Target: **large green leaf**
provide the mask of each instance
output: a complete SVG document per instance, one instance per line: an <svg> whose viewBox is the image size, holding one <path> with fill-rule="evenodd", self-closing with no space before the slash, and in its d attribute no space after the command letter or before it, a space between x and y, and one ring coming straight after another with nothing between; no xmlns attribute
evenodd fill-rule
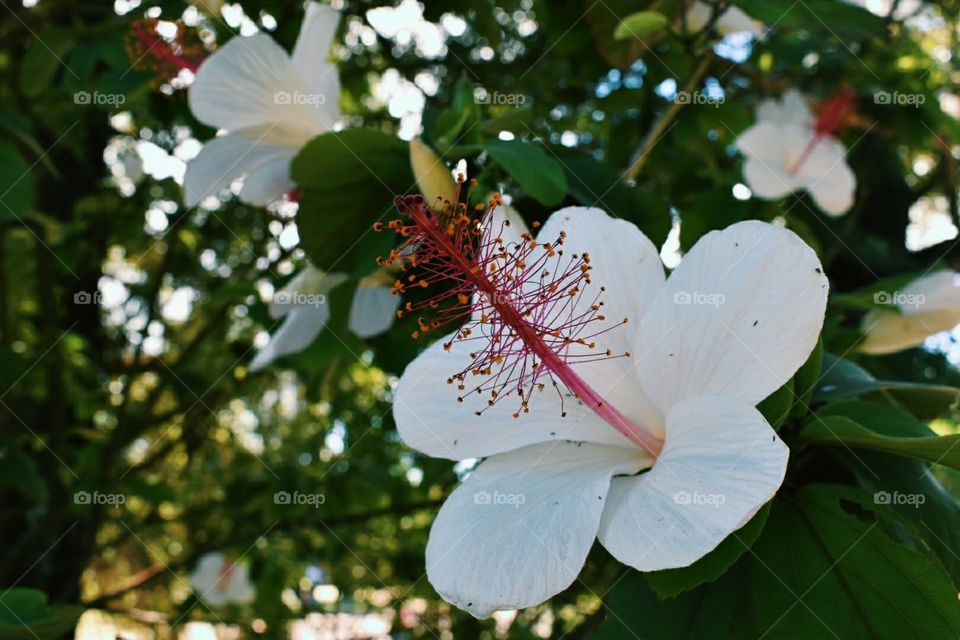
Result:
<svg viewBox="0 0 960 640"><path fill-rule="evenodd" d="M636 187L631 187L624 183L619 173L606 163L581 153L566 153L561 156L561 163L566 174L569 193L580 204L593 207L598 207L617 217L633 222L658 245L662 244L670 230L672 221L667 203L652 193Z"/></svg>
<svg viewBox="0 0 960 640"><path fill-rule="evenodd" d="M871 498L861 491L836 485L807 485L799 490L792 501L776 500L762 536L753 547L758 560L753 568L753 599L763 637L788 639L837 637L849 640L957 638L960 634L960 610L956 589L942 565L933 556L902 546L884 534L875 515L863 507Z"/></svg>
<svg viewBox="0 0 960 640"><path fill-rule="evenodd" d="M769 502L744 526L730 535L715 549L707 555L688 567L652 572L644 574L648 582L660 598L671 597L694 588L704 583L712 582L721 576L747 551L761 533L770 511Z"/></svg>
<svg viewBox="0 0 960 640"><path fill-rule="evenodd" d="M954 404L960 396L960 389L944 385L927 385L896 381L878 380L863 368L849 361L832 354L825 353L823 359L822 374L815 387L812 397L812 402L825 402L873 394L887 394L918 418L923 420L935 418L942 414Z"/></svg>
<svg viewBox="0 0 960 640"><path fill-rule="evenodd" d="M639 11L624 18L616 28L613 35L615 39L620 40L632 38L642 38L660 31L666 28L668 24L668 18L662 13L655 11Z"/></svg>
<svg viewBox="0 0 960 640"><path fill-rule="evenodd" d="M375 269L374 256L387 252L394 240L388 233L376 234L371 231L372 224L391 213L394 197L416 188L409 162L407 144L391 135L372 129L352 129L340 132L322 134L307 144L294 160L291 171L294 180L303 190L297 222L303 248L317 267L327 270L347 271L360 276Z"/></svg>
<svg viewBox="0 0 960 640"><path fill-rule="evenodd" d="M620 580L605 599L605 619L588 638L595 640L729 640L760 637L760 631L756 628L749 598L747 565L741 562L718 580L672 598L660 600L639 573L632 572Z"/></svg>
<svg viewBox="0 0 960 640"><path fill-rule="evenodd" d="M27 218L34 206L35 198L34 181L31 173L31 166L26 162L13 145L0 140L0 220L7 218Z"/></svg>
<svg viewBox="0 0 960 640"><path fill-rule="evenodd" d="M25 588L14 588L0 591L0 638L7 640L56 640L72 630L84 608L78 606L64 605L48 606L46 594L35 589Z"/></svg>
<svg viewBox="0 0 960 640"><path fill-rule="evenodd" d="M813 444L823 444L843 446L860 447L909 456L960 469L960 439L960 435L919 437L890 437L874 431L867 425L861 424L845 416L816 416L805 425L799 436L801 441Z"/></svg>
<svg viewBox="0 0 960 640"><path fill-rule="evenodd" d="M855 37L876 36L885 34L885 27L882 19L861 7L833 0L732 0L732 4L737 5L750 16L782 31L791 28L800 28L831 33L837 36Z"/></svg>
<svg viewBox="0 0 960 640"><path fill-rule="evenodd" d="M75 36L71 29L60 27L47 27L34 34L20 65L20 85L25 95L31 98L39 96L51 83L56 74L61 67L72 75L73 71L64 62L66 55L75 44Z"/></svg>
<svg viewBox="0 0 960 640"><path fill-rule="evenodd" d="M458 149L465 152L483 150L507 172L530 197L547 206L559 204L567 194L567 182L562 165L540 145L520 140L504 141L498 140L476 145L463 146Z"/></svg>

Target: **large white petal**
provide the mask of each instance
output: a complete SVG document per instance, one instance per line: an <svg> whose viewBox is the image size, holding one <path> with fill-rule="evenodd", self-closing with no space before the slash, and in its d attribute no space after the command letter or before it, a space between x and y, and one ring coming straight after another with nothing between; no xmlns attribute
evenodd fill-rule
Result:
<svg viewBox="0 0 960 640"><path fill-rule="evenodd" d="M252 371L260 371L278 357L298 352L310 345L323 329L329 320L330 314L329 306L324 303L314 305L294 305L287 315L278 331L272 335L267 345L257 353L250 366Z"/></svg>
<svg viewBox="0 0 960 640"><path fill-rule="evenodd" d="M246 178L241 194L242 198L249 203L262 206L271 200L279 198L294 186L289 177L289 165L297 151L283 131L273 127L254 127L214 138L205 143L199 154L188 163L184 180L184 201L189 208L195 206L208 196L216 196L238 178Z"/></svg>
<svg viewBox="0 0 960 640"><path fill-rule="evenodd" d="M698 395L715 394L755 404L784 384L805 361L816 344L823 322L829 285L815 252L791 231L758 221L745 221L711 233L700 239L669 278L660 295L651 303L641 325L638 367L645 392L665 414L677 401Z"/></svg>
<svg viewBox="0 0 960 640"><path fill-rule="evenodd" d="M650 463L638 449L559 442L537 445L487 459L447 499L434 522L426 550L427 575L437 592L446 600L482 619L499 609L515 609L539 604L568 587L576 578L594 541L612 475L635 473Z"/></svg>
<svg viewBox="0 0 960 640"><path fill-rule="evenodd" d="M197 71L196 77L189 90L188 100L191 111L197 119L213 127L230 130L270 124L276 122L286 122L293 126L303 125L302 117L298 117L291 98L290 104L286 104L282 94L304 89L292 62L284 50L266 34L256 34L251 36L234 38L206 59Z"/></svg>
<svg viewBox="0 0 960 640"><path fill-rule="evenodd" d="M469 343L454 341L450 352L443 350L443 343L451 339L452 334L438 340L406 367L395 392L393 414L400 436L407 445L431 456L459 460L476 457L484 457L541 442L572 440L624 446L633 446L612 427L579 402L566 394L563 404L557 390L548 385L544 391L535 391L529 404L529 412L514 419L513 414L519 410L519 398L505 394L493 407L486 408L487 396L467 395L461 403L457 399L461 393L456 385L447 383L448 378L466 368L471 361L468 352L473 346ZM485 409L479 417L473 412Z"/></svg>
<svg viewBox="0 0 960 640"><path fill-rule="evenodd" d="M380 334L389 329L396 317L396 311L400 302L400 297L391 293L391 288L387 286L358 286L354 295L350 312L349 327L356 335L362 338L369 338Z"/></svg>
<svg viewBox="0 0 960 640"><path fill-rule="evenodd" d="M293 64L302 80L304 86L309 95L317 97L311 104L316 110L315 116L319 125L328 129L333 127L339 117L340 82L337 67L328 61L331 45L336 34L341 14L329 5L311 1L307 6L304 20L291 56Z"/></svg>
<svg viewBox="0 0 960 640"><path fill-rule="evenodd" d="M651 571L688 566L712 550L728 535L742 526L774 495L784 479L789 450L755 408L747 404L724 398L703 396L683 401L672 409L667 418L667 436L662 452L651 470L638 476L613 479L598 535L605 548L620 561L642 571Z"/></svg>
<svg viewBox="0 0 960 640"><path fill-rule="evenodd" d="M589 253L592 284L586 286L576 312L582 312L591 304L600 287L607 289L600 297L604 304L600 312L607 318L587 326L587 334L609 329L595 338L598 348L592 351L574 347L571 352L590 354L609 348L618 355L631 351L631 356L574 364L573 368L591 387L621 412L659 436L662 431L661 417L638 388L636 375L633 371L636 328L645 309L663 286L664 272L657 248L634 224L610 216L599 208L569 207L555 212L546 222L537 237L540 242L554 242L563 230L567 234L563 248L567 255ZM621 324L624 318L628 319L628 324Z"/></svg>

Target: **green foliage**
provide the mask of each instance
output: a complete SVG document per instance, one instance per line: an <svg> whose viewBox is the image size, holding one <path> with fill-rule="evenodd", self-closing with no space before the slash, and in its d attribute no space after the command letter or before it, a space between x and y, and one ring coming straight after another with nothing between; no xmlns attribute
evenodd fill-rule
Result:
<svg viewBox="0 0 960 640"><path fill-rule="evenodd" d="M72 630L78 617L83 611L82 607L65 605L49 606L46 594L35 589L23 588L15 588L0 591L0 602L3 606L0 610L0 636L12 640L30 639L41 640L55 640Z"/></svg>
<svg viewBox="0 0 960 640"><path fill-rule="evenodd" d="M365 340L350 331L349 310L361 280L392 281L374 260L395 248L398 239L371 226L396 217L394 198L417 191L406 140L417 128L406 99L423 91L422 137L447 165L477 180L472 202L502 190L527 222L542 221L561 206L596 206L637 225L659 248L669 237L685 253L705 234L742 220L766 220L794 231L818 254L831 285L822 341L793 378L758 405L791 450L786 481L772 501L708 555L689 567L641 575L596 549L574 584L547 603L520 611L505 637L601 638L958 638L960 521L956 404L960 387L955 337L940 335L937 345L878 358L858 353L863 315L879 306L876 293L898 291L933 268L960 268L960 251L954 238L908 252L904 232L925 209L936 208L940 224L959 221L956 148L960 124L945 106L960 77L956 45L957 2L921 2L917 16L880 16L841 0L732 0L770 30L747 49L719 39L715 23L701 33L684 30L680 1L439 0L422 3L426 20L462 29L431 57L423 56L416 33L387 37L370 26L368 10L397 3L347 1L333 53L341 79L343 127L307 142L292 163L300 204L254 208L233 197L185 210L177 172L142 165L141 156L184 158L216 133L194 119L183 88L127 53L131 22L156 14L221 47L242 28L177 0L140 5L121 15L110 2L8 3L0 29L0 459L0 588L0 638L68 638L81 608L109 610L121 626L137 627L146 611L150 635L175 635L186 621L225 621L246 637L285 637L286 624L309 613L387 613L403 637L497 638L496 622L475 620L445 603L424 577L424 549L436 511L467 469L419 454L402 444L390 412L395 381L425 344L409 339L417 320L406 316L381 335ZM844 218L828 218L803 191L780 199L742 198L743 162L734 145L761 101L797 87L817 106L841 86L857 95L850 116L836 133L858 178L857 204ZM270 317L270 296L310 264L349 277L326 295L332 318L310 345L255 374L248 366L264 331L276 335L284 320ZM248 606L209 607L188 588L187 576L201 555L217 550L249 564L258 597ZM289 52L304 14L301 2L242 0L234 5ZM336 604L314 601L307 569L319 569L342 593ZM673 89L724 98L711 104L676 104ZM324 495L323 504L278 504L275 493ZM882 93L912 96L913 105L882 102ZM84 105L82 95L111 96L111 101ZM253 619L268 625L264 634L251 631ZM109 499L85 504L81 492Z"/></svg>

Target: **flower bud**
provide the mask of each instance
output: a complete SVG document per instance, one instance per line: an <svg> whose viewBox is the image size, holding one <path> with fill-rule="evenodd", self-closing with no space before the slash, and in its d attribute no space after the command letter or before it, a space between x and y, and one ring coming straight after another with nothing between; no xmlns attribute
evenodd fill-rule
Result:
<svg viewBox="0 0 960 640"><path fill-rule="evenodd" d="M450 171L443 161L437 156L435 152L418 138L414 138L410 143L410 162L419 190L429 203L438 198L447 201L453 201L456 193L456 185Z"/></svg>

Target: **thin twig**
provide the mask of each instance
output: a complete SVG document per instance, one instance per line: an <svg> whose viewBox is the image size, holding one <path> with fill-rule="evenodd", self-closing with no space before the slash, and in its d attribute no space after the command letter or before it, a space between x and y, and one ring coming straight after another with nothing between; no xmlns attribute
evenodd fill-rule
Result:
<svg viewBox="0 0 960 640"><path fill-rule="evenodd" d="M639 175L649 155L653 148L676 117L685 103L675 100L660 116L649 133L635 152L630 165L624 175L625 180L631 182L635 181ZM711 50L704 58L685 84L682 91L688 93L692 93L714 60L716 54Z"/></svg>

